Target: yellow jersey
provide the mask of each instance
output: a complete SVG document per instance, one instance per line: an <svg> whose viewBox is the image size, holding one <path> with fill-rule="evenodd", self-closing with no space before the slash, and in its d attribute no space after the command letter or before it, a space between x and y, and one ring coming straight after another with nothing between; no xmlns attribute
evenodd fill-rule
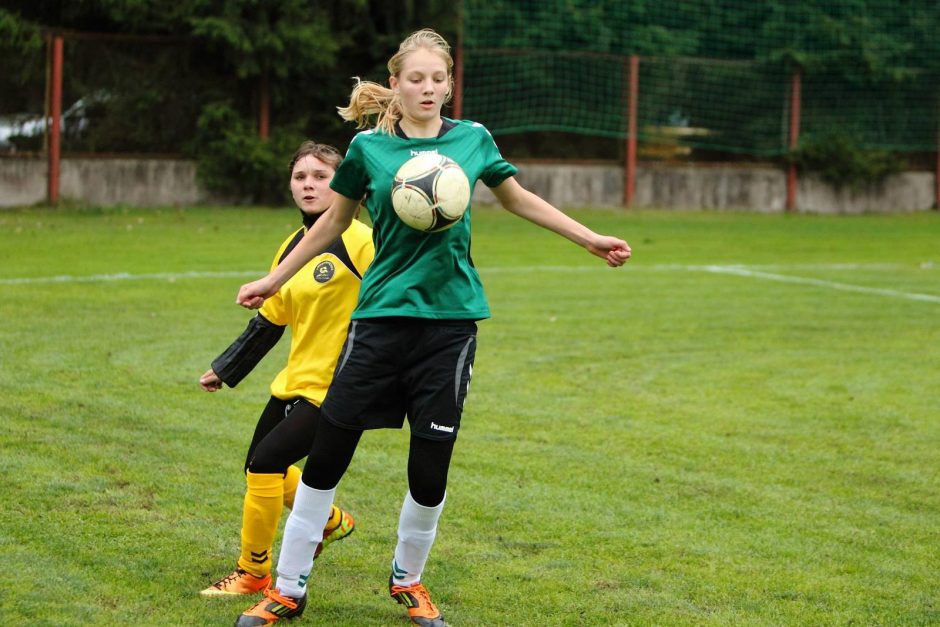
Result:
<svg viewBox="0 0 940 627"><path fill-rule="evenodd" d="M310 261L284 284L276 294L265 301L259 312L265 319L278 326L289 326L291 330L291 343L287 366L277 374L270 387L271 396L284 400L301 396L318 406L322 403L333 376L338 357L346 338L350 317L357 303L362 276L374 257L372 230L360 221L354 219L351 225L327 250ZM305 226L287 238L280 246L271 267L275 268L307 230Z"/></svg>

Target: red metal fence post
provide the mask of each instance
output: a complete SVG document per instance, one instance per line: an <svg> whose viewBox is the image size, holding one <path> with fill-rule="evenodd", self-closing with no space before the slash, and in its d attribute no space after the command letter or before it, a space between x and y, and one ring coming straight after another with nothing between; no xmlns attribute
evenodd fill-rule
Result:
<svg viewBox="0 0 940 627"><path fill-rule="evenodd" d="M789 137L789 149L793 150L798 146L801 117L801 93L802 87L801 70L798 66L793 73L791 81L790 106ZM796 165L791 162L788 169L786 195L786 211L791 212L796 210L797 182L797 172Z"/></svg>
<svg viewBox="0 0 940 627"><path fill-rule="evenodd" d="M48 132L49 142L48 146L47 199L50 206L58 203L60 192L61 122L62 102L63 48L63 39L61 35L53 35L50 41L52 53L51 52L50 101L49 106L51 121L51 125Z"/></svg>
<svg viewBox="0 0 940 627"><path fill-rule="evenodd" d="M625 207L630 207L633 202L635 192L637 139L637 109L638 89L639 57L635 55L630 55L629 60L628 82L629 86L628 96L626 152L623 191L623 203Z"/></svg>

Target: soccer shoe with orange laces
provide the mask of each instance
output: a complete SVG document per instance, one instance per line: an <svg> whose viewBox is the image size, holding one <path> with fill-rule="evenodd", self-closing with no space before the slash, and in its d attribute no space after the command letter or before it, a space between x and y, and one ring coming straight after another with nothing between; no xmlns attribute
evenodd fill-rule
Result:
<svg viewBox="0 0 940 627"><path fill-rule="evenodd" d="M306 604L306 595L296 598L283 595L276 589L265 589L264 598L239 616L235 623L235 627L258 627L272 624L279 619L288 619L300 616L304 611Z"/></svg>
<svg viewBox="0 0 940 627"><path fill-rule="evenodd" d="M406 606L412 623L426 627L447 627L440 612L431 600L429 592L422 584L418 583L407 586L396 585L390 575L389 584L389 593L398 603Z"/></svg>
<svg viewBox="0 0 940 627"><path fill-rule="evenodd" d="M258 577L237 567L233 572L200 592L201 596L221 596L252 595L270 587L272 580L270 574ZM325 547L350 535L356 526L353 517L347 512L333 506L337 510L331 514L330 520L333 524L328 523L324 530L324 539L316 548L314 558L318 557Z"/></svg>
<svg viewBox="0 0 940 627"><path fill-rule="evenodd" d="M270 574L258 577L237 567L233 572L200 592L201 596L217 596L248 595L260 592L270 587L271 583L271 578Z"/></svg>

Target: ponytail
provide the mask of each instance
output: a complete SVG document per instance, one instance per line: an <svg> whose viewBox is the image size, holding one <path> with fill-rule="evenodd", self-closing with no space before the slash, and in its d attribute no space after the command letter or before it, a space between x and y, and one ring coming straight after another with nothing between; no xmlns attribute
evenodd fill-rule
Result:
<svg viewBox="0 0 940 627"><path fill-rule="evenodd" d="M371 116L378 116L375 125L377 131L394 135L396 123L403 117L399 96L391 89L372 82L364 82L356 76L356 84L351 94L348 106L338 108L339 115L346 121L355 122L358 129L368 126ZM430 29L422 29L411 34L400 44L399 49L388 61L389 76L398 76L401 72L405 57L418 49L426 49L438 54L446 62L449 86L445 102L450 99L453 91L453 60L450 54L450 46L442 36Z"/></svg>
<svg viewBox="0 0 940 627"><path fill-rule="evenodd" d="M402 117L402 112L399 97L393 90L376 83L362 80L356 77L356 84L351 93L348 107L338 107L339 115L346 121L355 122L358 128L367 127L373 115L377 116L375 127L378 131L393 135L395 131L395 125Z"/></svg>

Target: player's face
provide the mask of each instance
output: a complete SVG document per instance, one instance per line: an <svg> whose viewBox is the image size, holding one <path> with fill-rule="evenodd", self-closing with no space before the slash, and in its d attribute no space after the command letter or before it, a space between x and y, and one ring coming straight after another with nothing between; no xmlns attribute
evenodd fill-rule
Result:
<svg viewBox="0 0 940 627"><path fill-rule="evenodd" d="M418 49L406 56L403 61L402 69L398 75L391 77L390 82L393 89L398 88L404 117L416 122L426 122L438 119L449 88L449 80L446 61L435 52L425 49Z"/></svg>
<svg viewBox="0 0 940 627"><path fill-rule="evenodd" d="M295 204L306 214L320 214L329 207L334 197L334 193L329 186L331 180L335 172L332 166L311 155L305 155L297 161L292 171L290 187Z"/></svg>

